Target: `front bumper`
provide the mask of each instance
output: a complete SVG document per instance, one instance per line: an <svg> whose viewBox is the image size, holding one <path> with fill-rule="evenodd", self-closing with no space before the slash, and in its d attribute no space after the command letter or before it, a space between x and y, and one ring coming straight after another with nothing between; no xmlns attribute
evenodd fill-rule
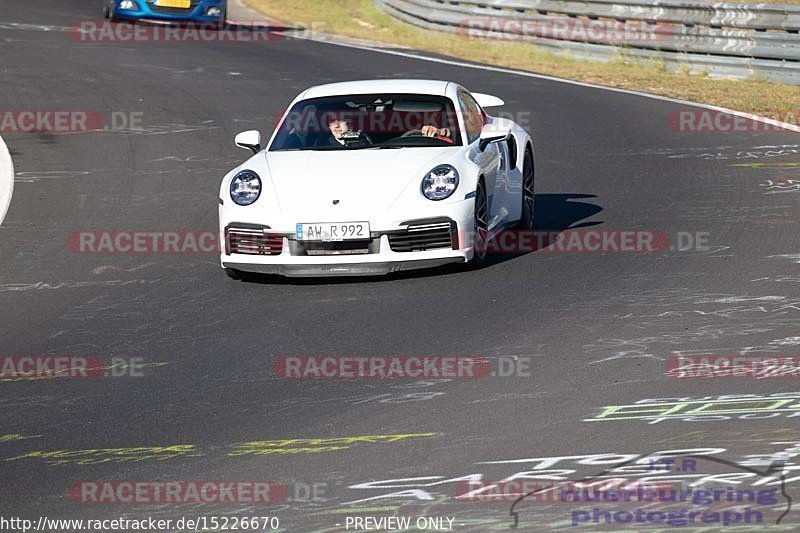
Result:
<svg viewBox="0 0 800 533"><path fill-rule="evenodd" d="M135 20L156 20L172 22L189 22L212 23L224 22L225 6L225 1L190 0L192 6L188 9L165 7L159 7L154 0L132 0L135 5L135 9L120 9L118 0L114 0L117 4L115 15L118 19ZM220 14L209 15L208 10L217 8Z"/></svg>
<svg viewBox="0 0 800 533"><path fill-rule="evenodd" d="M225 244L221 256L221 266L241 271L294 276L350 276L383 275L393 272L433 267L451 263L464 263L472 257L472 249L461 234L465 221L458 222L446 217L410 220L396 228L380 231L372 231L368 241L311 242L298 240L294 234L273 230L267 226L234 222L224 226Z"/></svg>
<svg viewBox="0 0 800 533"><path fill-rule="evenodd" d="M446 257L411 260L406 259L401 261L372 261L355 263L331 262L312 264L307 262L301 263L268 264L260 263L242 263L227 261L222 262L223 267L250 272L279 275L289 277L325 277L348 276L379 276L395 272L436 267L452 263L462 263L467 261L463 255L455 255L450 257Z"/></svg>

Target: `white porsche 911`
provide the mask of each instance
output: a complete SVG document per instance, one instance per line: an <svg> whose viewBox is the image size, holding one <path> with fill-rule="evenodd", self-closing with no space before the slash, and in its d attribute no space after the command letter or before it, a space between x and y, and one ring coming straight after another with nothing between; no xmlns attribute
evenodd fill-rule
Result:
<svg viewBox="0 0 800 533"><path fill-rule="evenodd" d="M534 213L534 160L532 139L524 129L509 119L490 117L483 109L505 104L499 98L471 92L452 82L421 80L376 80L337 83L313 87L298 95L282 118L267 147L263 150L259 131L246 131L236 136L236 145L254 151L254 156L226 175L221 184L219 212L220 230L226 239L220 263L231 277L240 278L249 272L299 276L371 275L455 263L481 263L486 257L488 240L510 227L532 230Z"/></svg>

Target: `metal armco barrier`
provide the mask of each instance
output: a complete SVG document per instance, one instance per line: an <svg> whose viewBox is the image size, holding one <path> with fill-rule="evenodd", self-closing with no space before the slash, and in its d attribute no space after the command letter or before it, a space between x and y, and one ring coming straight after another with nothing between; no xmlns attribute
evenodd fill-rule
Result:
<svg viewBox="0 0 800 533"><path fill-rule="evenodd" d="M657 62L672 70L688 68L691 72L738 78L757 77L785 83L800 84L800 5L705 3L694 1L662 0L615 0L611 2L590 0L375 0L376 4L397 19L427 29L454 32L465 38L528 42L544 47L557 54L583 59L609 61L619 57Z"/></svg>

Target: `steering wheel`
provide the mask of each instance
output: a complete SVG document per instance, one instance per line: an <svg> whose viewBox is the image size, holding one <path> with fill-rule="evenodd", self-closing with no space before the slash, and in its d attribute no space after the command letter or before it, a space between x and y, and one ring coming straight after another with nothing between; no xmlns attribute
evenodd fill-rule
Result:
<svg viewBox="0 0 800 533"><path fill-rule="evenodd" d="M420 137L424 136L421 131L420 129L413 129L406 132L399 137L401 138L412 137Z"/></svg>

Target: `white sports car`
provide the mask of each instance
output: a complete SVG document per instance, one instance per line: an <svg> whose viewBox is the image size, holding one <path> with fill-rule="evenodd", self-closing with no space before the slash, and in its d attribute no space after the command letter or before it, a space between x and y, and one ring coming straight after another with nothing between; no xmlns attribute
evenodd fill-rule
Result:
<svg viewBox="0 0 800 533"><path fill-rule="evenodd" d="M499 98L471 92L452 82L421 80L376 80L337 83L312 87L298 96L283 116L266 149L262 149L260 132L251 130L236 135L235 145L254 151L254 156L227 174L221 184L219 212L220 230L226 238L220 264L232 278L241 278L248 272L301 276L369 275L455 263L480 263L486 258L487 241L512 225L527 231L533 229L534 187L534 156L531 136L512 120L490 117L483 109L505 104Z"/></svg>

